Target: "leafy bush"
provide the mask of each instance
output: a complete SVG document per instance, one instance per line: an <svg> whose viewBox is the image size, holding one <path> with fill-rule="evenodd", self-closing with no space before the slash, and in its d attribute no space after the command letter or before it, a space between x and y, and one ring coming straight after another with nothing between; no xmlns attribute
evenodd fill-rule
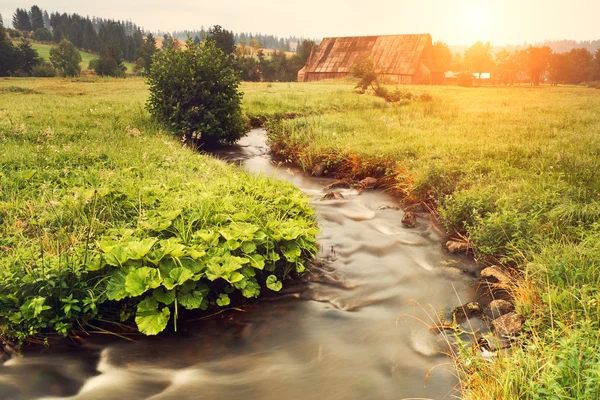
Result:
<svg viewBox="0 0 600 400"><path fill-rule="evenodd" d="M44 62L34 67L33 68L31 74L34 77L55 77L56 75L56 71L52 65L46 62Z"/></svg>
<svg viewBox="0 0 600 400"><path fill-rule="evenodd" d="M34 31L32 38L36 41L43 42L51 42L53 39L52 34L48 29L44 28L39 28Z"/></svg>
<svg viewBox="0 0 600 400"><path fill-rule="evenodd" d="M66 40L62 40L58 45L50 50L50 60L52 64L60 74L62 76L78 76L80 73L80 68L81 56L79 52L73 44Z"/></svg>
<svg viewBox="0 0 600 400"><path fill-rule="evenodd" d="M240 79L228 57L219 49L215 47L214 41L210 40L196 44L189 38L185 49L167 48L153 56L152 67L148 76L148 82L150 86L150 95L147 106L152 115L175 131L179 132L187 138L203 144L212 145L220 143L234 143L245 134L245 126L241 111L241 94L238 90Z"/></svg>
<svg viewBox="0 0 600 400"><path fill-rule="evenodd" d="M13 38L13 39L22 37L22 35L18 30L12 29L7 29L7 31L10 37Z"/></svg>
<svg viewBox="0 0 600 400"><path fill-rule="evenodd" d="M458 85L464 87L472 87L473 85L473 75L471 72L467 71L462 71L464 72L459 72L456 76Z"/></svg>
<svg viewBox="0 0 600 400"><path fill-rule="evenodd" d="M356 89L360 89L363 93L377 81L376 65L372 60L368 59L362 59L355 63L352 67L351 76L360 79L356 86Z"/></svg>

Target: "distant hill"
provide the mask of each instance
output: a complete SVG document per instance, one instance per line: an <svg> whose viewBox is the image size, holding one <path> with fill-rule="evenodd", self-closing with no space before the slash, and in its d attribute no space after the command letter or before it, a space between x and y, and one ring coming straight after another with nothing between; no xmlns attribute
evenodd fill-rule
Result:
<svg viewBox="0 0 600 400"><path fill-rule="evenodd" d="M525 43L521 45L492 46L492 51L494 54L503 49L506 49L510 51L525 49L531 45L538 46L547 46L551 48L554 53L565 53L577 48L584 48L593 53L600 48L600 40L590 41L560 40L553 40L555 41L545 40L547 41L531 44ZM452 53L454 54L458 53L462 55L470 46L460 46L450 45L449 47Z"/></svg>

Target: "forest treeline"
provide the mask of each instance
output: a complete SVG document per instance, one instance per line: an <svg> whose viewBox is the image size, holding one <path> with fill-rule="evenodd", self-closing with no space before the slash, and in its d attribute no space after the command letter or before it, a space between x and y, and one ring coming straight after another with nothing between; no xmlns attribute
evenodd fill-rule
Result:
<svg viewBox="0 0 600 400"><path fill-rule="evenodd" d="M505 48L494 53L490 43L477 42L462 54L458 53L449 56L446 52L445 68L459 73L459 82L463 72L474 73L479 77L484 73L490 73L492 81L499 84L508 85L526 82L535 85L545 82L555 85L560 84L580 84L588 82L596 82L595 87L600 79L600 47L593 53L586 48L573 48L566 52L559 53L554 51L548 46L530 46L524 49L513 49Z"/></svg>

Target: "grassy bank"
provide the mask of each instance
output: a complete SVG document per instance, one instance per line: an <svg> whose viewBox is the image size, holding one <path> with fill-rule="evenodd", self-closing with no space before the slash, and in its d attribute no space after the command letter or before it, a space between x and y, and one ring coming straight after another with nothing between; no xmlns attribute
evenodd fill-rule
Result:
<svg viewBox="0 0 600 400"><path fill-rule="evenodd" d="M460 88L456 87L408 87L415 94L426 92L432 95L431 101L409 100L389 105L374 96L353 94L351 86L330 84L300 85L273 84L261 91L259 86L251 86L246 97L247 111L275 115L284 110L299 110L300 118L271 122L269 134L274 151L298 163L308 171L318 164L334 175L354 179L375 176L389 189L402 195L407 203L424 202L433 205L449 231L467 239L477 259L486 264L503 264L517 268L520 278L512 290L517 311L526 317L523 346L514 346L510 357L500 357L492 364L464 352L461 373L466 388L465 396L476 399L519 399L524 398L595 399L600 397L600 305L600 92L591 89L575 87Z"/></svg>
<svg viewBox="0 0 600 400"><path fill-rule="evenodd" d="M135 325L147 335L176 327L177 318L188 310L226 307L269 290L279 291L285 278L304 271L304 262L313 255L316 230L312 210L303 194L289 184L246 173L240 169L183 147L176 139L158 129L143 108L148 92L142 79L23 79L0 80L0 222L0 336L4 339L37 341L53 335L65 335L72 331L99 330L98 325L121 331L115 324Z"/></svg>

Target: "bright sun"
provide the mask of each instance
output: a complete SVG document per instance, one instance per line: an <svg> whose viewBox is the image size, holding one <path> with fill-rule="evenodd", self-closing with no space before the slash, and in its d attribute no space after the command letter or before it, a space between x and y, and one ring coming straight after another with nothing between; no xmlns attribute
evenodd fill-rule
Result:
<svg viewBox="0 0 600 400"><path fill-rule="evenodd" d="M469 6L462 10L461 13L462 26L459 28L466 43L473 43L479 40L485 41L490 40L490 35L493 28L493 17L491 9L485 6L478 6L470 3Z"/></svg>

